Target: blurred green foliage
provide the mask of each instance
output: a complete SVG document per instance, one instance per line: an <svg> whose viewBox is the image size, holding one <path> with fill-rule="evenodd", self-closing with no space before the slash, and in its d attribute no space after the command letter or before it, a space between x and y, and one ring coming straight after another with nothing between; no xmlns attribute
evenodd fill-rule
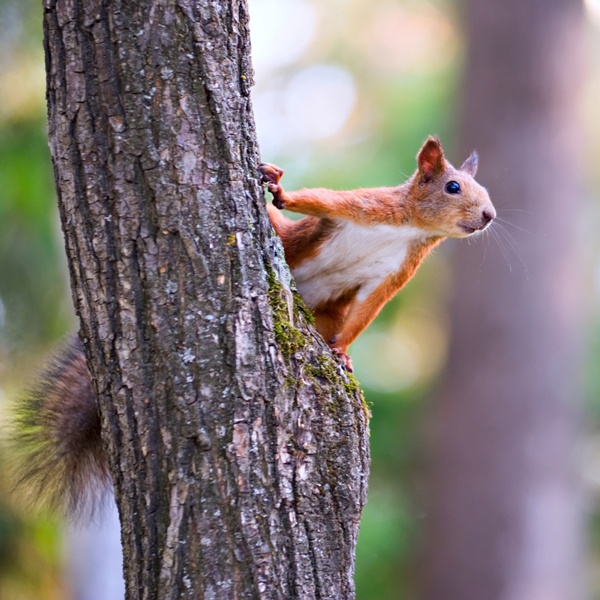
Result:
<svg viewBox="0 0 600 600"><path fill-rule="evenodd" d="M4 325L2 329L2 343L12 351L16 349L31 352L31 345L51 341L64 334L69 322L67 307L65 301L65 264L57 230L58 224L53 181L44 123L39 117L28 121L4 124L0 129L0 247L0 295L4 311Z"/></svg>
<svg viewBox="0 0 600 600"><path fill-rule="evenodd" d="M46 131L43 91L43 53L41 39L41 6L30 0L15 2L4 0L0 2L0 424L4 434L7 429L5 417L9 409L11 392L32 377L44 354L72 325L72 311L70 304ZM22 510L18 498L9 493L14 484L10 479L10 462L5 445L0 444L0 598L9 600L56 599L68 597L60 567L62 557L56 524L40 517L33 519Z"/></svg>
<svg viewBox="0 0 600 600"><path fill-rule="evenodd" d="M72 324L64 257L60 235L52 171L47 141L42 75L43 55L41 40L41 14L37 4L28 0L20 3L5 0L0 3L0 140L0 355L4 372L0 371L5 382L11 375L7 368L21 360L25 361L64 334Z"/></svg>

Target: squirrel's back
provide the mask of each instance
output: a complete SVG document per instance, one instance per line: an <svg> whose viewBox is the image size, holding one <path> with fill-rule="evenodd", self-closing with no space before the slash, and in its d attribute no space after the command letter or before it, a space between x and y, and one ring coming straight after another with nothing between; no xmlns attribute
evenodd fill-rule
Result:
<svg viewBox="0 0 600 600"><path fill-rule="evenodd" d="M24 457L18 467L18 485L26 489L32 500L52 508L67 509L71 515L93 508L111 484L107 456L101 440L101 423L82 346L77 337L73 336L52 359L39 378L37 383L20 398L17 403L14 435L17 447Z"/></svg>

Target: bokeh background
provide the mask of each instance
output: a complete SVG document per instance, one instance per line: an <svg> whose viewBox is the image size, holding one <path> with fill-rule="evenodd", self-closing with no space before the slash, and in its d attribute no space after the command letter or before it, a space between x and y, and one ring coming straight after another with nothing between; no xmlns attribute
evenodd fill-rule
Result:
<svg viewBox="0 0 600 600"><path fill-rule="evenodd" d="M262 159L284 167L286 188L315 187L350 188L397 184L414 172L416 151L429 133L440 135L450 161L459 165L475 146L481 154L480 182L488 187L500 215L492 230L473 241L446 242L350 350L373 415L371 426L372 470L368 503L361 527L356 568L358 600L464 599L549 600L600 598L600 334L597 305L600 292L598 188L600 176L600 0L509 0L505 2L440 0L250 0L256 87L253 95ZM65 334L75 329L46 135L40 2L31 0L0 0L0 420L4 426L13 400ZM82 577L98 592L102 584L85 576L85 530L70 528L49 516L34 516L18 497L10 496L9 448L0 445L0 600L85 598L79 588ZM113 550L90 556L95 572L101 569L102 554L115 556ZM96 597L118 600L118 593L104 590ZM87 546L99 546L100 534L95 529Z"/></svg>

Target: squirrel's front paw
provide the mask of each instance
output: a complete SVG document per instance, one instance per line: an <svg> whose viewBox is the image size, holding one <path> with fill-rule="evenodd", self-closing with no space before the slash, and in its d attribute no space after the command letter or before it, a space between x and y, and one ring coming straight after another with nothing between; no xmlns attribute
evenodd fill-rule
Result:
<svg viewBox="0 0 600 600"><path fill-rule="evenodd" d="M267 185L267 189L273 196L273 205L282 210L285 206L285 202L283 199L283 188L278 184L284 172L284 170L274 165L265 163L259 165L259 171L261 174L262 183Z"/></svg>

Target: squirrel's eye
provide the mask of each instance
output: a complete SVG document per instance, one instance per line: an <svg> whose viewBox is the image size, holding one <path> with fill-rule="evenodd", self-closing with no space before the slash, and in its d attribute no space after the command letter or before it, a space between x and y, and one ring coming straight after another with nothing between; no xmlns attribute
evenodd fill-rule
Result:
<svg viewBox="0 0 600 600"><path fill-rule="evenodd" d="M460 193L461 189L459 183L455 181L449 181L445 186L445 191L450 194L456 194Z"/></svg>

